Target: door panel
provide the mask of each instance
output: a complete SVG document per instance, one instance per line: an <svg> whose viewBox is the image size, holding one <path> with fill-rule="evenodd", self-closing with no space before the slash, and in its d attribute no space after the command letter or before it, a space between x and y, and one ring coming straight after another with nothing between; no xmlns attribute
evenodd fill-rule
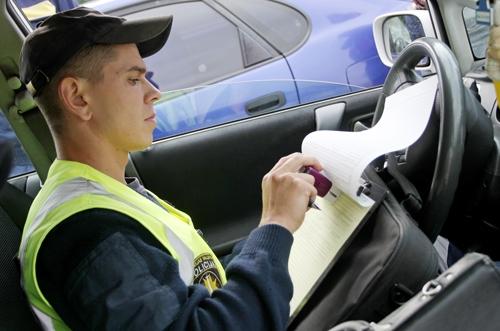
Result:
<svg viewBox="0 0 500 331"><path fill-rule="evenodd" d="M300 151L303 138L316 129L315 109L331 104L345 103L345 110L340 127L344 129L350 128L354 120L360 116L367 115L374 110L378 94L380 90L376 89L344 97L252 118L230 124L172 138L156 143L146 151L134 153L131 157L133 163L145 186L191 216L196 226L202 230L208 242L217 249L224 251L234 241L247 235L259 222L261 210L261 179L282 156L295 152Z"/></svg>
<svg viewBox="0 0 500 331"><path fill-rule="evenodd" d="M260 182L265 173L274 165L281 156L300 150L300 144L305 135L315 129L313 109L297 109L251 119L171 139L155 144L150 150L134 154L132 159L145 186L177 207L191 215L196 226L204 232L210 244L218 245L229 240L244 236L258 224L260 211Z"/></svg>

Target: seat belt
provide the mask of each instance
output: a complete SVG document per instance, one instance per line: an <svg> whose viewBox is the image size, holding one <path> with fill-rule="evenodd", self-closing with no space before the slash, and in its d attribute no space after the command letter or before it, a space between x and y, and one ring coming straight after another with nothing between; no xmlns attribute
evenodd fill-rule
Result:
<svg viewBox="0 0 500 331"><path fill-rule="evenodd" d="M25 86L16 75L6 75L0 69L0 83L4 83L13 91L13 98L12 103L5 112L12 127L18 136L22 136L22 143L26 152L32 161L42 181L44 181L51 163L55 157L55 148L47 125L32 96L27 90Z"/></svg>
<svg viewBox="0 0 500 331"><path fill-rule="evenodd" d="M36 104L32 96L24 87L20 81L18 83L21 87L15 90L15 103L18 115L22 118L32 133L42 146L48 158L51 160L55 159L56 155L55 146L47 124L40 110ZM20 79L17 77L12 77L15 78Z"/></svg>
<svg viewBox="0 0 500 331"><path fill-rule="evenodd" d="M47 124L40 110L37 107L21 113L20 114L31 131L36 138L41 144L44 148L46 153L50 160L55 160L56 156L55 146Z"/></svg>
<svg viewBox="0 0 500 331"><path fill-rule="evenodd" d="M422 200L420 195L418 191L415 187L399 170L397 166L397 160L394 152L388 154L386 159L388 172L394 179L399 185L404 194L404 198L401 202L401 204L414 218L422 208Z"/></svg>

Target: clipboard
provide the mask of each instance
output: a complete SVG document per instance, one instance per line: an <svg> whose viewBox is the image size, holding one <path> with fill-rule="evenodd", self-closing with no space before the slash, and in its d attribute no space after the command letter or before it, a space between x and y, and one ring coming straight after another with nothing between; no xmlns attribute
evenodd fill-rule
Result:
<svg viewBox="0 0 500 331"><path fill-rule="evenodd" d="M370 207L362 207L351 198L344 194L340 194L335 200L322 198L317 198L315 202L321 210L311 209L307 212L304 223L294 235L294 241L289 260L289 270L294 286L294 294L290 304L290 317L287 325L292 324L317 288L356 235L382 202L387 192L385 188L376 183L365 179L364 189L369 188L363 192L374 201ZM334 233L336 231L342 233Z"/></svg>

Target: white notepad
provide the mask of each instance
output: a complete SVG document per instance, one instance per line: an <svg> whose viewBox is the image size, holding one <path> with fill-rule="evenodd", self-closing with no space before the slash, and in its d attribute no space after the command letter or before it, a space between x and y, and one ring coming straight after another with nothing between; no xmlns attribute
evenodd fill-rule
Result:
<svg viewBox="0 0 500 331"><path fill-rule="evenodd" d="M315 202L320 210L311 208L307 213L303 224L294 234L294 241L291 251L288 265L291 278L294 285L294 293L290 305L290 312L292 319L297 314L323 278L360 228L378 205L385 195L385 189L372 183L371 192L372 204L366 207L362 206L345 194L341 194L337 199L317 198Z"/></svg>

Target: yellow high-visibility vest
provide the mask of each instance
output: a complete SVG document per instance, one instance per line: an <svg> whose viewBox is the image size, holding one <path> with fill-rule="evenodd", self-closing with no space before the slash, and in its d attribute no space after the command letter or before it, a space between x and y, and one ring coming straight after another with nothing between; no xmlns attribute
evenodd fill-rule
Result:
<svg viewBox="0 0 500 331"><path fill-rule="evenodd" d="M43 241L52 229L72 215L85 210L96 208L102 208L117 211L134 219L147 229L168 251L178 262L180 276L186 285L203 284L210 292L225 284L226 279L223 267L213 252L194 227L189 216L166 203L150 192L149 193L157 200L158 204L125 185L89 166L81 163L70 161L56 160L50 168L46 182L31 206L23 232L19 255L21 263L22 283L32 309L47 330L69 330L44 296L38 285L35 268L37 255Z"/></svg>

